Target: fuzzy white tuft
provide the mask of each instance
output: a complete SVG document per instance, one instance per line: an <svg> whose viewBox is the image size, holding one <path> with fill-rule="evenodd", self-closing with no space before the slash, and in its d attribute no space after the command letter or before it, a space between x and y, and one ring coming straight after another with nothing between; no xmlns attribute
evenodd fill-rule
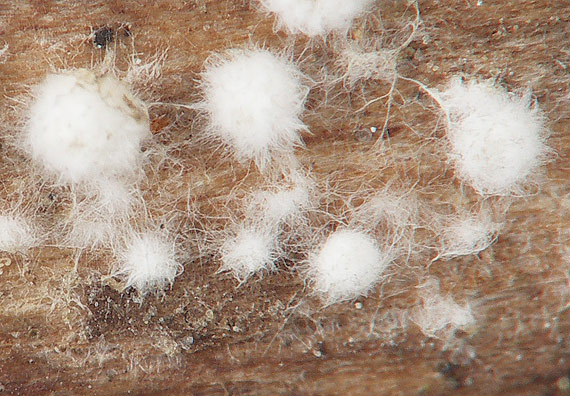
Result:
<svg viewBox="0 0 570 396"><path fill-rule="evenodd" d="M24 252L38 243L39 240L35 228L25 220L19 217L11 215L0 215L0 251L10 252L8 253Z"/></svg>
<svg viewBox="0 0 570 396"><path fill-rule="evenodd" d="M506 195L523 193L523 183L533 175L550 151L545 142L547 134L544 128L544 120L537 106L531 106L530 97L513 95L489 83L472 82L465 84L455 79L447 89L439 95L441 103L447 114L450 122L448 136L451 146L450 159L454 162L458 176L472 186L481 195Z"/></svg>
<svg viewBox="0 0 570 396"><path fill-rule="evenodd" d="M442 246L438 258L441 257L449 259L455 257L476 254L486 249L495 241L499 227L499 225L495 223L487 216L480 215L478 216L466 216L454 219L444 226L442 231Z"/></svg>
<svg viewBox="0 0 570 396"><path fill-rule="evenodd" d="M451 296L441 296L439 293L439 283L436 281L429 280L421 286L422 306L415 309L412 313L412 319L426 336L431 337L447 335L456 329L465 328L474 324L475 320L470 307L468 304L461 306L455 302Z"/></svg>
<svg viewBox="0 0 570 396"><path fill-rule="evenodd" d="M133 286L143 295L153 290L158 290L162 289L166 286L173 283L175 277L182 272L183 266L177 262L175 244L160 233L152 232L145 232L132 235L123 250L119 255L119 265L118 270L114 271L113 276L125 277L127 287Z"/></svg>
<svg viewBox="0 0 570 396"><path fill-rule="evenodd" d="M35 100L31 107L29 120L26 130L25 142L33 159L61 181L67 183L82 183L135 174L140 167L141 153L141 142L150 136L148 111L145 106L129 92L128 87L110 75L98 76L84 68L70 72L48 75L44 82L38 86L35 95Z"/></svg>
<svg viewBox="0 0 570 396"><path fill-rule="evenodd" d="M276 244L276 237L270 229L267 230L244 226L240 228L234 236L226 240L222 248L222 266L220 271L231 271L236 278L242 283L246 281L250 276L263 270L267 270L271 271L275 269L275 261L279 256L278 248Z"/></svg>
<svg viewBox="0 0 570 396"><path fill-rule="evenodd" d="M340 50L340 55L336 63L340 69L344 71L342 77L350 87L358 82L372 79L393 80L396 76L396 59L399 51L381 49L383 48L364 48L352 40L343 44Z"/></svg>
<svg viewBox="0 0 570 396"><path fill-rule="evenodd" d="M332 233L318 249L310 254L308 264L307 275L317 293L323 296L327 304L355 298L362 295L366 295L371 288L378 282L391 260L390 254L382 252L375 240L363 232L352 230L343 230Z"/></svg>
<svg viewBox="0 0 570 396"><path fill-rule="evenodd" d="M248 217L253 219L254 217L262 218L265 223L277 225L290 220L293 221L301 216L302 212L310 206L311 200L309 188L305 185L298 185L289 189L281 188L276 191L259 191L255 193L248 209Z"/></svg>
<svg viewBox="0 0 570 396"><path fill-rule="evenodd" d="M205 101L200 105L209 116L209 133L230 148L237 159L241 161L253 159L260 168L264 168L274 153L290 154L295 146L301 144L299 131L306 128L299 118L304 108L304 102L308 89L301 83L302 75L295 66L284 59L264 50L231 50L224 56L213 56L202 75L202 87Z"/></svg>
<svg viewBox="0 0 570 396"><path fill-rule="evenodd" d="M263 7L268 11L276 15L278 27L283 27L289 32L294 34L301 33L312 37L317 36L324 36L333 31L346 32L350 27L354 19L364 13L372 2L371 0L259 0Z"/></svg>

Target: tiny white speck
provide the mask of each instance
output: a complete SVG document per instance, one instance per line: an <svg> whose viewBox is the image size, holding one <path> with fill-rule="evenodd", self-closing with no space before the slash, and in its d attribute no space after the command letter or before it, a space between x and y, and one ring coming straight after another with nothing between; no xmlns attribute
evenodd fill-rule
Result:
<svg viewBox="0 0 570 396"><path fill-rule="evenodd" d="M375 133L377 132L377 127L371 126L373 127L368 128L370 129L370 132Z"/></svg>

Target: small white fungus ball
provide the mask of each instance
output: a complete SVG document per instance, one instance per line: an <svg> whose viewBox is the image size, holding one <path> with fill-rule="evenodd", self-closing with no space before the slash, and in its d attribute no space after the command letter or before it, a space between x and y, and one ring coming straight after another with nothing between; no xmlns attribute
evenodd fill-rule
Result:
<svg viewBox="0 0 570 396"><path fill-rule="evenodd" d="M544 120L538 108L531 105L529 98L513 95L488 83L472 82L466 85L456 79L440 96L442 104L449 116L450 122L448 136L451 146L450 159L454 162L458 176L472 186L481 195L502 195L519 194L523 192L522 184L540 167L550 150L545 143L547 133L544 128Z"/></svg>
<svg viewBox="0 0 570 396"><path fill-rule="evenodd" d="M372 2L372 0L259 0L262 6L268 11L275 14L277 18L277 27L283 27L289 32L294 34L301 33L312 37L317 36L324 36L333 31L344 32L349 29L354 19L364 13Z"/></svg>
<svg viewBox="0 0 570 396"><path fill-rule="evenodd" d="M12 215L0 215L0 251L4 251L10 253L23 252L37 244L39 238L38 238L34 229L26 220Z"/></svg>
<svg viewBox="0 0 570 396"><path fill-rule="evenodd" d="M271 230L258 229L254 227L242 227L235 235L227 240L222 247L222 264L221 271L231 271L240 282L244 282L254 274L264 270L272 271L276 268L274 263L278 256L276 240L276 237Z"/></svg>
<svg viewBox="0 0 570 396"><path fill-rule="evenodd" d="M239 161L253 160L262 169L269 161L273 153L291 153L296 145L301 144L299 131L306 128L299 118L304 109L304 105L307 89L301 82L301 73L294 65L266 50L231 50L224 56L212 57L202 75L202 85L204 100L201 106L209 118L209 135L225 144Z"/></svg>
<svg viewBox="0 0 570 396"><path fill-rule="evenodd" d="M367 293L381 278L382 274L387 267L391 260L390 255L382 252L375 240L364 232L352 230L343 230L332 233L320 247L309 256L308 276L317 292L322 295L327 303L331 303L356 298Z"/></svg>
<svg viewBox="0 0 570 396"><path fill-rule="evenodd" d="M176 258L176 251L174 242L169 240L163 235L151 231L132 235L125 248L119 255L119 269L112 275L117 276L126 277L126 287L134 286L142 295L152 290L158 290L162 289L166 286L173 283L175 277L182 272L183 268Z"/></svg>
<svg viewBox="0 0 570 396"><path fill-rule="evenodd" d="M37 87L26 130L25 141L33 159L61 181L67 183L83 183L95 180L135 174L140 165L142 141L150 136L149 117L145 105L130 92L128 87L110 75L98 76L88 70L81 69L70 72L48 75L43 83Z"/></svg>

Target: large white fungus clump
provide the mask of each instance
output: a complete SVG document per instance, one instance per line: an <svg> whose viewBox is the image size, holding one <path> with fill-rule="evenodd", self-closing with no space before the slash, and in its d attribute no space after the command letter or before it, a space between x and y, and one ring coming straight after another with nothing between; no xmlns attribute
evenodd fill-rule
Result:
<svg viewBox="0 0 570 396"><path fill-rule="evenodd" d="M333 31L344 32L349 29L354 19L364 13L372 2L372 0L259 0L262 6L268 11L275 14L277 18L277 27L284 28L289 32L294 34L301 33L310 36L324 36Z"/></svg>
<svg viewBox="0 0 570 396"><path fill-rule="evenodd" d="M153 290L159 290L173 283L175 277L182 272L183 268L181 264L177 261L175 243L162 234L148 231L149 232L137 233L132 235L119 255L119 259L118 268L113 272L113 276L117 276L126 278L126 287L134 287L143 295Z"/></svg>
<svg viewBox="0 0 570 396"><path fill-rule="evenodd" d="M8 214L0 215L0 251L8 252L10 253L23 252L36 245L39 240L37 233L33 226L27 221L21 217Z"/></svg>
<svg viewBox="0 0 570 396"><path fill-rule="evenodd" d="M471 185L481 195L502 195L519 194L523 192L523 185L536 171L550 151L545 142L547 135L544 126L543 116L536 105L532 105L529 97L511 94L489 83L472 82L465 84L456 79L446 90L438 94L439 100L449 118L448 138L451 146L450 158L454 164L459 178Z"/></svg>
<svg viewBox="0 0 570 396"><path fill-rule="evenodd" d="M327 303L333 303L344 300L353 299L365 294L380 280L383 273L392 259L390 255L382 251L374 239L364 232L353 230L343 230L332 233L318 249L310 254L308 264L307 275L317 293L321 295Z"/></svg>
<svg viewBox="0 0 570 396"><path fill-rule="evenodd" d="M275 269L275 261L279 256L278 247L276 243L276 237L271 229L259 229L255 227L242 226L235 235L225 241L222 247L222 266L219 271L231 271L235 277L242 283L254 274L264 270L271 271Z"/></svg>
<svg viewBox="0 0 570 396"><path fill-rule="evenodd" d="M146 106L129 91L128 87L110 75L99 76L85 68L69 72L48 75L43 83L37 87L26 130L25 141L33 159L62 183L80 183L103 182L110 178L136 174L140 166L142 141L150 136L149 118Z"/></svg>
<svg viewBox="0 0 570 396"><path fill-rule="evenodd" d="M204 100L199 106L206 112L209 120L208 135L225 144L239 161L254 160L259 168L264 168L274 154L290 154L295 146L301 144L299 132L306 128L299 118L304 109L304 103L308 90L302 83L302 76L299 70L290 62L265 50L241 50L233 49L223 56L215 56L210 59L202 76L202 85Z"/></svg>

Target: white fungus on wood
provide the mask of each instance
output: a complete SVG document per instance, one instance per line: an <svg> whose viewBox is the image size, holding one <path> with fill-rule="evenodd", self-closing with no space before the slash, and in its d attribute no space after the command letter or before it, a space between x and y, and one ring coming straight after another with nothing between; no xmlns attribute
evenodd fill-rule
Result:
<svg viewBox="0 0 570 396"><path fill-rule="evenodd" d="M99 76L85 68L72 71L49 75L36 89L34 101L31 105L27 127L25 131L25 144L33 159L61 183L88 183L107 180L114 177L123 178L127 175L136 175L141 165L141 142L150 136L149 116L145 105L130 92L128 87L110 75Z"/></svg>
<svg viewBox="0 0 570 396"><path fill-rule="evenodd" d="M309 255L308 266L306 270L308 278L317 294L321 295L324 301L328 304L351 299L367 294L371 288L379 282L382 275L392 259L390 253L382 251L375 240L367 234L361 231L345 229L333 232L318 248Z"/></svg>
<svg viewBox="0 0 570 396"><path fill-rule="evenodd" d="M209 123L206 136L223 143L239 161L253 160L262 170L275 154L287 155L292 153L294 147L301 144L300 131L307 128L300 119L308 89L302 82L302 75L295 65L287 60L268 51L259 49L251 50L233 49L222 55L216 55L210 58L201 77L201 83L204 99L199 106L207 115Z"/></svg>
<svg viewBox="0 0 570 396"><path fill-rule="evenodd" d="M24 252L38 243L39 239L36 230L27 220L16 215L8 214L0 215L0 251L9 252L9 253Z"/></svg>
<svg viewBox="0 0 570 396"><path fill-rule="evenodd" d="M277 243L277 237L274 232L270 227L266 229L253 226L241 226L236 233L227 239L223 244L221 257L222 263L221 272L226 271L230 271L241 284L254 274L263 271L271 271L275 269L275 260L279 257L279 253Z"/></svg>
<svg viewBox="0 0 570 396"><path fill-rule="evenodd" d="M289 32L294 34L301 33L312 37L317 36L325 36L331 32L346 32L350 27L354 19L366 12L372 1L366 0L259 0L265 10L274 14L277 19L276 24L278 28L283 28Z"/></svg>
<svg viewBox="0 0 570 396"><path fill-rule="evenodd" d="M167 236L158 232L147 231L140 233L134 233L130 236L125 245L118 255L118 266L113 272L113 276L122 277L126 279L126 287L134 287L143 295L154 290L160 290L174 282L175 277L182 272L183 267L177 260L175 243L167 238Z"/></svg>
<svg viewBox="0 0 570 396"><path fill-rule="evenodd" d="M481 195L508 195L524 193L524 183L533 176L551 151L546 145L547 132L544 125L544 119L536 103L532 103L529 95L514 95L488 82L470 82L465 84L456 78L444 92L436 94L448 118L448 136L450 147L449 158L454 163L458 177L470 185Z"/></svg>

